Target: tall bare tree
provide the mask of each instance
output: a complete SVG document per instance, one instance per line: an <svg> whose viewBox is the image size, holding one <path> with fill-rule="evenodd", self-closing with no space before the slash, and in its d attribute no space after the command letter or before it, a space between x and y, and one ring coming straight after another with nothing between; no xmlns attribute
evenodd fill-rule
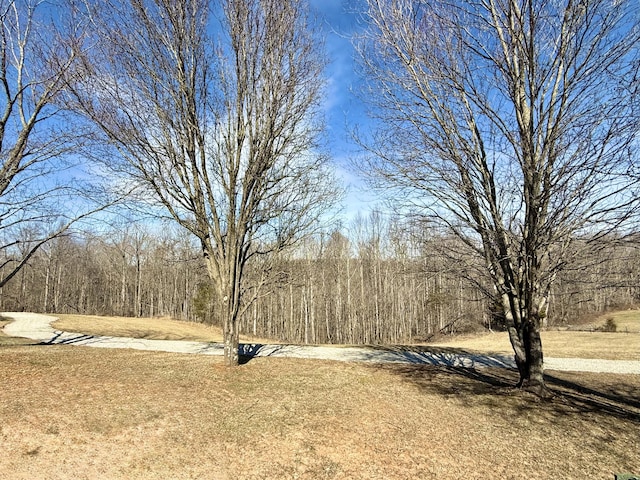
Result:
<svg viewBox="0 0 640 480"><path fill-rule="evenodd" d="M110 166L145 188L173 219L197 237L222 310L226 364L238 364L238 318L247 303L245 268L252 258L276 252L290 245L323 214L334 190L325 158L317 152L321 126L318 115L322 84L323 57L303 0L188 0L180 3L172 0L123 0L96 3L92 18L97 31L95 56L87 61L86 84L74 90L77 106L97 124L110 145L116 148L124 161Z"/></svg>
<svg viewBox="0 0 640 480"><path fill-rule="evenodd" d="M80 167L81 159L72 155L80 140L78 133L70 126L71 118L56 104L66 82L73 82L76 76L84 32L69 2L44 2L36 0L0 0L0 288L12 279L44 244L62 234L93 211L101 208L100 196L94 188L89 196L90 182L76 178L83 176Z"/></svg>
<svg viewBox="0 0 640 480"><path fill-rule="evenodd" d="M634 174L639 120L640 10L634 0L474 0L367 0L367 31L360 45L364 70L370 80L372 103L381 127L369 144L372 154L367 165L378 185L398 194L393 198L406 209L438 220L483 258L506 319L522 385L541 394L545 393L540 325L548 311L551 286L576 246L575 237L626 229L639 202Z"/></svg>

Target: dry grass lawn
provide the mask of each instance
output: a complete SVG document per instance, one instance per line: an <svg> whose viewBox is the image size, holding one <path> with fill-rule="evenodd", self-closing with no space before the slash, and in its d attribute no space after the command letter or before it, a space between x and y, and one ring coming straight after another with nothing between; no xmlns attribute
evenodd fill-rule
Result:
<svg viewBox="0 0 640 480"><path fill-rule="evenodd" d="M222 332L219 327L205 325L200 323L180 321L165 317L157 318L140 318L86 315L62 314L51 314L59 319L52 324L55 328L63 331L83 333L93 335L103 335L121 337L143 338L159 340L182 340L212 342L222 342ZM248 336L241 336L241 341L247 341L265 343L270 341Z"/></svg>
<svg viewBox="0 0 640 480"><path fill-rule="evenodd" d="M546 356L564 358L593 358L617 360L640 360L640 310L613 313L605 315L589 326L581 326L588 330L603 326L607 318L613 317L618 326L618 332L582 331L565 330L561 331L550 330L542 332L543 349ZM467 349L483 353L492 353L513 354L507 332L494 332L481 335L466 337L453 337L428 345L435 346Z"/></svg>
<svg viewBox="0 0 640 480"><path fill-rule="evenodd" d="M259 357L236 369L225 369L220 358L134 351L93 349L84 347L23 345L0 337L0 446L0 478L14 479L310 479L551 479L612 479L615 472L640 472L640 375L554 374L547 379L557 396L546 402L512 389L515 373L504 370L462 370L417 366L381 366Z"/></svg>
<svg viewBox="0 0 640 480"><path fill-rule="evenodd" d="M617 326L617 331L621 332L640 333L640 310L622 310L624 311L613 312L603 315L598 318L593 322L591 322L581 328L595 329L603 326L608 319L611 318Z"/></svg>

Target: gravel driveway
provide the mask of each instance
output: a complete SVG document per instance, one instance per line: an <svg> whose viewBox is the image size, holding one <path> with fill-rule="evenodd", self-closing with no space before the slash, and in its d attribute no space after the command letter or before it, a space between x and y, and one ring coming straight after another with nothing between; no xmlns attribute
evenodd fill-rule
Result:
<svg viewBox="0 0 640 480"><path fill-rule="evenodd" d="M259 344L240 344L240 354L251 357L281 357L332 360L354 362L391 363L404 363L473 368L495 367L508 368L516 368L512 356L502 355L477 355L461 354L441 348L435 348L431 351L413 351L396 347L347 347ZM139 339L90 335L56 330L50 325L57 317L32 313L20 313L8 312L0 315L14 320L4 327L4 333L9 336L22 337L38 341L44 344L60 344L107 348L122 348L208 355L223 355L223 344L189 341ZM563 371L635 374L640 374L640 361L631 361L569 358L545 358L545 369Z"/></svg>

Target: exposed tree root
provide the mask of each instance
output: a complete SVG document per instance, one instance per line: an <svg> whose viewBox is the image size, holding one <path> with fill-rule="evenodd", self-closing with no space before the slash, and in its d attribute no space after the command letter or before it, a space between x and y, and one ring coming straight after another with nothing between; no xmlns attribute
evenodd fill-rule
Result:
<svg viewBox="0 0 640 480"><path fill-rule="evenodd" d="M547 388L545 384L538 381L534 381L529 379L521 379L515 387L519 389L535 395L542 399L550 399L555 396L553 392L548 388Z"/></svg>

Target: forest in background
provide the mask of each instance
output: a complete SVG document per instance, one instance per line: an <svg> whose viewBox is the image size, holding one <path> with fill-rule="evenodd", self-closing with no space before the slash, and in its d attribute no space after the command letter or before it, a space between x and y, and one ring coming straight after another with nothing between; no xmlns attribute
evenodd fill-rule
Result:
<svg viewBox="0 0 640 480"><path fill-rule="evenodd" d="M425 226L407 221L394 221L375 211L367 216L358 216L350 224L306 237L295 250L269 259L268 266L251 269L240 322L242 332L292 343L400 344L426 341L439 334L451 334L503 328L503 322L491 298L491 284L476 257L468 253L458 241ZM0 311L24 311L155 317L168 316L182 320L220 324L215 296L197 245L181 230L133 224L101 233L58 237L41 248L28 264L0 293ZM551 296L547 327L570 326L583 316L636 305L640 298L640 257L636 242L600 239L586 254L577 256L559 275Z"/></svg>

